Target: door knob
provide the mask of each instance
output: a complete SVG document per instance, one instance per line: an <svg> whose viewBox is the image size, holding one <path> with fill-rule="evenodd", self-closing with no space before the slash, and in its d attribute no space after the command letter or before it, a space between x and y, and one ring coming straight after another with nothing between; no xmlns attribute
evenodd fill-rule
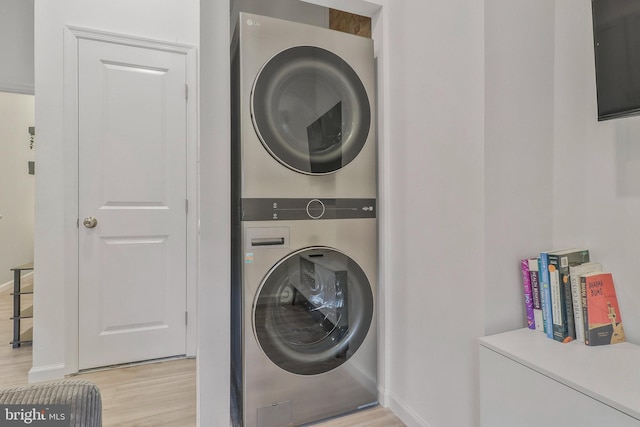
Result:
<svg viewBox="0 0 640 427"><path fill-rule="evenodd" d="M86 217L83 221L83 225L87 228L93 228L97 226L97 219L93 217Z"/></svg>

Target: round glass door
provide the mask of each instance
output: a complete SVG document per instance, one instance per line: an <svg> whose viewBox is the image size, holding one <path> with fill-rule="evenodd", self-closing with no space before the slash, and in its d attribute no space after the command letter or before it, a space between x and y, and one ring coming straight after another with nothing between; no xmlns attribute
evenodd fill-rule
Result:
<svg viewBox="0 0 640 427"><path fill-rule="evenodd" d="M296 171L308 174L328 174L336 171L348 164L358 155L367 139L371 122L370 104L364 86L354 70L340 57L324 49L308 46L299 46L280 52L266 63L256 78L251 97L252 120L259 139L272 156L284 165Z"/></svg>
<svg viewBox="0 0 640 427"><path fill-rule="evenodd" d="M366 337L373 317L373 296L370 284L365 274L355 261L337 250L325 247L313 247L290 254L273 267L264 278L254 302L253 317L254 332L261 348L271 361L286 371L302 375L314 375L330 371L344 363L355 353Z"/></svg>

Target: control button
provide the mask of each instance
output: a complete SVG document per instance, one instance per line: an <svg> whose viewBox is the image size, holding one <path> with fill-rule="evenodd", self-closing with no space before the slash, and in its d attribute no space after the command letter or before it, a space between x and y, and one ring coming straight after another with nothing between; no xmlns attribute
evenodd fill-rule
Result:
<svg viewBox="0 0 640 427"><path fill-rule="evenodd" d="M307 214L313 219L318 219L322 217L325 213L325 206L323 202L317 199L312 199L307 203L306 210Z"/></svg>

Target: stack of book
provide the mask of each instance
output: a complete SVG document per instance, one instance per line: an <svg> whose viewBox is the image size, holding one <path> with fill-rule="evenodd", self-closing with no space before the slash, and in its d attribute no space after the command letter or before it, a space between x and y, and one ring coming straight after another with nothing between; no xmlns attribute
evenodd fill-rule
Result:
<svg viewBox="0 0 640 427"><path fill-rule="evenodd" d="M580 248L570 248L561 250L541 252L539 256L522 259L520 263L528 327L544 333L550 338L560 342L579 341L591 346L617 343L625 341L621 315L615 290L612 274L603 270L601 263L590 261L589 250Z"/></svg>

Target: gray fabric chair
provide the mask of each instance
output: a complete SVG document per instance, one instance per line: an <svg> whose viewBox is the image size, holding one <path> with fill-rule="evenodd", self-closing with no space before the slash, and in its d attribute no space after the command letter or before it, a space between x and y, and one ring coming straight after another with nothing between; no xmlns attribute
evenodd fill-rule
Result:
<svg viewBox="0 0 640 427"><path fill-rule="evenodd" d="M100 392L96 385L90 382L82 380L62 380L55 382L36 384L4 390L0 390L0 404L5 405L70 405L70 427L102 427L102 405Z"/></svg>

